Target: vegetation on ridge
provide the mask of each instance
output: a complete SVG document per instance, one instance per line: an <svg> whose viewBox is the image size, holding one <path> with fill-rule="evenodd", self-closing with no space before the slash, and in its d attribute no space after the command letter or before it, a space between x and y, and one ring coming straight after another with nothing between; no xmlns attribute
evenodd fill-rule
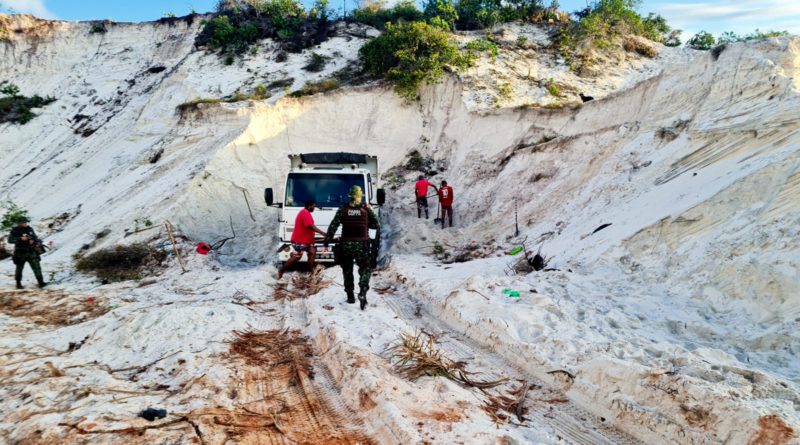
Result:
<svg viewBox="0 0 800 445"><path fill-rule="evenodd" d="M331 32L330 20L331 14L327 0L316 0L313 7L307 10L297 0L223 0L219 2L214 18L203 22L203 28L195 42L198 46L206 46L223 54L242 54L260 39L271 38L281 43L282 49L291 52L298 52L327 40Z"/></svg>
<svg viewBox="0 0 800 445"><path fill-rule="evenodd" d="M20 94L20 90L18 86L7 81L0 81L0 124L8 122L20 124L24 125L36 116L32 110L36 108L40 108L55 101L57 99L49 96L43 97L36 95L31 97L27 97Z"/></svg>
<svg viewBox="0 0 800 445"><path fill-rule="evenodd" d="M451 40L451 34L440 28L424 22L413 22L411 23L388 24L383 34L368 42L360 49L359 56L366 71L375 76L391 81L395 86L397 93L408 100L416 100L419 86L424 82L436 82L442 78L448 66L459 68L468 66L471 60L469 56L461 52Z"/></svg>
<svg viewBox="0 0 800 445"><path fill-rule="evenodd" d="M731 31L722 33L718 39L715 39L713 35L705 31L701 31L695 35L687 42L687 46L699 50L710 50L720 45L725 45L738 42L757 41L773 37L781 37L791 35L786 31L771 31L763 32L757 29L752 33L744 35L739 35Z"/></svg>

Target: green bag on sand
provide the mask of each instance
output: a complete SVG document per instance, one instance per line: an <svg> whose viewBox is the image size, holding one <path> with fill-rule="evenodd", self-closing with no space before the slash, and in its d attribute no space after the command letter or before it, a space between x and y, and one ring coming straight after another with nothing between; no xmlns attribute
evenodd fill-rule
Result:
<svg viewBox="0 0 800 445"><path fill-rule="evenodd" d="M502 293L511 298L519 299L520 298L520 294L518 291L509 289L504 289Z"/></svg>
<svg viewBox="0 0 800 445"><path fill-rule="evenodd" d="M521 247L516 247L510 251L509 252L508 254L511 255L515 255L521 252L524 249Z"/></svg>

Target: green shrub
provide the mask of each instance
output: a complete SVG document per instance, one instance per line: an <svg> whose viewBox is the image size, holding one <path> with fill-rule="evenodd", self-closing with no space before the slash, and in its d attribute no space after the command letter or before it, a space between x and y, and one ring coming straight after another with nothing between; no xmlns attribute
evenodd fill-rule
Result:
<svg viewBox="0 0 800 445"><path fill-rule="evenodd" d="M101 33L101 34L107 32L107 28L105 23L103 22L95 22L97 23L93 23L90 29L90 34Z"/></svg>
<svg viewBox="0 0 800 445"><path fill-rule="evenodd" d="M501 98L508 100L512 97L513 93L513 89L510 83L508 81L497 86L497 91Z"/></svg>
<svg viewBox="0 0 800 445"><path fill-rule="evenodd" d="M709 33L705 31L701 31L695 35L687 42L687 46L697 50L709 50L715 46L715 40L714 36Z"/></svg>
<svg viewBox="0 0 800 445"><path fill-rule="evenodd" d="M456 11L458 18L456 25L457 29L464 30L473 30L490 28L503 20L502 11L502 5L500 1L492 0L460 0L456 5Z"/></svg>
<svg viewBox="0 0 800 445"><path fill-rule="evenodd" d="M669 47L679 47L682 43L680 36L683 31L674 29L668 33L665 37L663 44Z"/></svg>
<svg viewBox="0 0 800 445"><path fill-rule="evenodd" d="M319 72L323 71L327 62L330 58L326 56L321 55L315 52L311 52L307 62L303 69L310 72Z"/></svg>
<svg viewBox="0 0 800 445"><path fill-rule="evenodd" d="M658 14L650 13L648 16L642 19L642 31L641 35L653 41L661 43L665 42L665 41L672 31L672 28L667 23L666 19L662 16Z"/></svg>
<svg viewBox="0 0 800 445"><path fill-rule="evenodd" d="M216 17L205 23L203 32L207 32L211 35L208 41L208 46L213 49L218 49L224 51L241 52L258 39L259 35L258 30L254 23L244 23L238 26L233 25L229 16L224 15Z"/></svg>
<svg viewBox="0 0 800 445"><path fill-rule="evenodd" d="M790 35L788 31L772 31L762 32L757 28L754 33L749 34L744 37L744 41L752 41L763 40L768 38L789 36Z"/></svg>
<svg viewBox="0 0 800 445"><path fill-rule="evenodd" d="M474 40L470 41L466 46L466 48L471 55L477 52L487 52L491 55L492 59L496 59L499 53L498 45L491 40L487 38L481 38Z"/></svg>
<svg viewBox="0 0 800 445"><path fill-rule="evenodd" d="M199 109L199 105L208 103L211 104L219 103L223 102L223 99L211 98L197 98L197 99L187 102L180 104L176 108L180 115L184 115L185 113Z"/></svg>
<svg viewBox="0 0 800 445"><path fill-rule="evenodd" d="M331 14L327 0L317 0L308 12L303 7L298 0L229 0L220 2L214 18L203 22L203 29L198 35L195 42L199 47L205 45L224 54L242 54L254 43L260 39L272 38L280 42L283 49L288 51L297 52L326 40L330 34L329 18Z"/></svg>
<svg viewBox="0 0 800 445"><path fill-rule="evenodd" d="M557 83L556 84L552 78L550 79L549 79L546 87L547 91L553 96L557 97L561 97L562 94L560 88Z"/></svg>
<svg viewBox="0 0 800 445"><path fill-rule="evenodd" d="M313 83L307 83L300 89L289 94L290 97L300 97L317 94L328 92L340 88L340 82L336 79L326 79Z"/></svg>
<svg viewBox="0 0 800 445"><path fill-rule="evenodd" d="M154 272L163 262L168 255L165 251L156 249L144 243L138 243L129 245L119 245L99 250L84 256L75 256L75 269L82 273L91 274L106 282L110 282L140 279L145 272Z"/></svg>
<svg viewBox="0 0 800 445"><path fill-rule="evenodd" d="M270 97L269 89L274 88L277 82L273 82L269 86L259 85L255 86L252 92L248 94L238 91L234 92L233 94L223 98L199 98L180 104L176 108L180 115L184 115L185 113L199 109L199 104L233 103L248 100L264 100ZM293 82L293 79L287 79L289 80Z"/></svg>
<svg viewBox="0 0 800 445"><path fill-rule="evenodd" d="M263 85L258 85L254 88L253 92L252 97L255 100L264 100L270 97L267 87Z"/></svg>
<svg viewBox="0 0 800 445"><path fill-rule="evenodd" d="M388 25L384 33L364 45L359 51L359 57L364 67L371 75L381 77L394 83L398 94L409 100L416 99L420 84L424 82L436 82L441 79L447 66L464 67L469 64L469 57L460 53L458 49L451 41L451 35L443 30L422 22L415 22L408 24Z"/></svg>
<svg viewBox="0 0 800 445"><path fill-rule="evenodd" d="M527 16L527 20L534 23L555 23L566 24L571 22L570 14L559 10L560 5L558 4L557 0L553 0L550 7L541 9L537 9L535 10Z"/></svg>
<svg viewBox="0 0 800 445"><path fill-rule="evenodd" d="M572 69L576 71L592 62L586 56L592 48L606 49L618 45L622 37L636 35L660 42L668 42L673 46L680 43L678 37L680 31L672 30L662 16L651 13L643 19L636 10L641 4L641 0L597 0L589 7L576 13L580 20L561 29L557 41L562 54ZM631 47L627 42L622 42L624 46L649 57L655 56L655 49L643 45Z"/></svg>
<svg viewBox="0 0 800 445"><path fill-rule="evenodd" d="M29 97L20 95L20 90L18 86L7 81L0 81L0 93L6 97L0 97L0 124L7 122L20 124L24 125L36 116L31 109L40 108L55 101L55 98L49 96L43 97L36 95Z"/></svg>
<svg viewBox="0 0 800 445"><path fill-rule="evenodd" d="M393 23L421 21L425 18L423 12L418 9L415 2L411 0L402 0L396 4L391 8L384 8L381 3L375 2L371 2L364 5L360 8L353 11L351 17L353 21L371 26L378 29L385 29L387 23Z"/></svg>
<svg viewBox="0 0 800 445"><path fill-rule="evenodd" d="M772 31L762 32L757 28L753 33L745 35L739 35L731 31L728 31L721 34L716 43L719 45L740 42L762 40L773 37L780 37L789 35L788 31Z"/></svg>
<svg viewBox="0 0 800 445"><path fill-rule="evenodd" d="M27 210L20 207L13 202L9 201L3 205L5 212L2 219L0 222L0 231L5 232L16 226L19 219L23 217L29 218L29 214Z"/></svg>
<svg viewBox="0 0 800 445"><path fill-rule="evenodd" d="M309 18L313 20L321 20L326 21L332 16L332 12L329 6L329 0L315 0L313 5L308 14Z"/></svg>
<svg viewBox="0 0 800 445"><path fill-rule="evenodd" d="M455 29L455 24L458 19L458 14L455 6L452 0L425 0L423 11L429 22L433 25L451 31Z"/></svg>

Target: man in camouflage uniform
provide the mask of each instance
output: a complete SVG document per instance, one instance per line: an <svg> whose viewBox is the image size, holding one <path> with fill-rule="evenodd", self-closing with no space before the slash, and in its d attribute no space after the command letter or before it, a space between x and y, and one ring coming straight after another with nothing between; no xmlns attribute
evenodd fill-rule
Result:
<svg viewBox="0 0 800 445"><path fill-rule="evenodd" d="M354 261L358 266L360 291L358 296L361 310L364 310L367 305L366 296L372 271L369 229L379 229L379 220L372 208L362 202L363 192L359 186L352 186L349 194L350 202L339 209L329 226L325 240L326 245L331 241L340 225L342 226L342 234L340 239L338 260L342 268L344 279L344 285L347 296L347 302L351 304L355 303L353 269Z"/></svg>
<svg viewBox="0 0 800 445"><path fill-rule="evenodd" d="M32 227L28 226L29 221L27 217L22 217L17 220L17 226L12 229L9 236L9 243L14 244L15 248L12 259L16 266L15 277L17 289L23 289L22 282L22 273L26 262L30 265L38 282L40 289L48 284L44 282L40 265L40 256L36 248L40 242Z"/></svg>

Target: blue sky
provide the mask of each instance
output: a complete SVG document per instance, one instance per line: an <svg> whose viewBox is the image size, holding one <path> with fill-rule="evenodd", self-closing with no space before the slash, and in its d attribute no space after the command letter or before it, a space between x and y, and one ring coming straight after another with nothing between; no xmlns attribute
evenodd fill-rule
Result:
<svg viewBox="0 0 800 445"><path fill-rule="evenodd" d="M713 0L697 1L675 0L646 0L640 9L641 13L656 12L665 16L673 27L684 30L684 40L702 29L717 34L729 30L742 34L751 32L757 28L763 30L786 30L800 35L800 0L745 0L733 1ZM18 12L31 13L41 17L73 20L111 19L117 21L139 21L156 20L169 12L179 15L189 14L193 8L199 12L211 11L217 0L140 0L136 1L116 0L0 0L5 9L12 8ZM587 4L587 0L560 0L561 8L568 11L579 10ZM340 7L342 0L331 0L332 7ZM350 9L356 0L346 0Z"/></svg>

